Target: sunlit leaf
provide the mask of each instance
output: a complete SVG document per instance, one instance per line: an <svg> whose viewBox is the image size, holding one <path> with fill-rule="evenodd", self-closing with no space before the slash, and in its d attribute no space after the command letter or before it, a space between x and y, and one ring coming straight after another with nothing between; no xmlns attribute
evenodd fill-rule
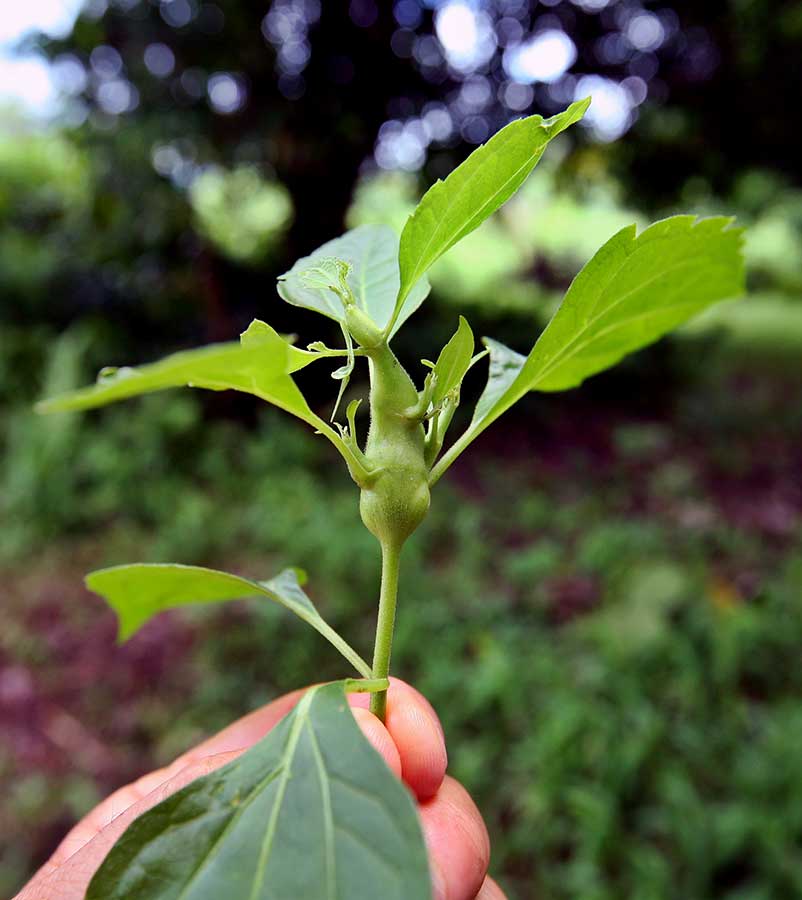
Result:
<svg viewBox="0 0 802 900"><path fill-rule="evenodd" d="M713 303L740 295L744 291L743 230L732 226L733 218L715 217L698 220L693 216L676 216L653 224L637 237L634 225L622 230L605 244L576 277L559 309L530 354L516 389L555 391L577 386L586 378L615 364L625 355L652 342Z"/></svg>
<svg viewBox="0 0 802 900"><path fill-rule="evenodd" d="M105 369L94 385L40 402L36 410L43 413L90 409L139 395L176 387L193 387L219 391L230 389L252 394L295 415L317 428L321 427L321 421L311 410L302 394L289 374L318 359L321 355L297 349L263 321L255 320L242 336L241 343L225 343L173 354L155 363L135 368Z"/></svg>
<svg viewBox="0 0 802 900"><path fill-rule="evenodd" d="M698 220L692 216L677 216L655 223L637 236L635 226L627 227L610 239L578 274L557 311L526 360L496 342L487 342L491 355L490 378L469 428L440 460L431 476L434 482L479 433L530 390L557 391L577 386L586 378L617 363L625 355L649 344L714 303L740 295L744 289L743 230L732 226L732 218L716 217Z"/></svg>
<svg viewBox="0 0 802 900"><path fill-rule="evenodd" d="M104 597L118 615L120 640L127 639L155 614L185 605L215 602L252 597L266 597L281 604L310 625L334 645L363 676L371 677L371 668L322 618L301 587L296 570L288 568L269 581L259 582L224 572L201 567L175 564L130 564L99 570L88 575L85 581L90 590Z"/></svg>
<svg viewBox="0 0 802 900"><path fill-rule="evenodd" d="M589 98L575 103L562 113L546 120L539 115L513 121L475 151L443 181L438 181L429 189L407 221L401 236L399 251L399 261L401 276L398 304L405 304L407 296L434 262L462 238L471 232L509 199L521 185L542 156L550 140L581 119L590 103Z"/></svg>
<svg viewBox="0 0 802 900"><path fill-rule="evenodd" d="M95 385L42 401L37 406L37 411L44 413L90 409L130 397L181 386L221 390L232 389L251 394L296 416L310 425L334 444L352 471L360 464L338 433L312 411L290 374L316 360L328 358L327 353L305 351L295 347L267 324L255 319L242 335L240 344L227 343L176 353L158 362L143 367L104 370Z"/></svg>
<svg viewBox="0 0 802 900"><path fill-rule="evenodd" d="M441 351L433 370L436 378L432 399L432 404L435 408L441 405L448 393L459 387L470 366L474 348L474 341L473 334L466 320L460 315L458 329Z"/></svg>
<svg viewBox="0 0 802 900"><path fill-rule="evenodd" d="M289 303L319 312L341 323L345 322L343 304L335 292L327 287L327 281L335 281L336 273L332 272L326 278L326 272L334 260L341 260L349 264L347 281L357 305L382 329L389 323L399 290L400 278L398 266L399 240L397 233L387 225L362 225L321 246L309 256L299 259L288 272L280 277L277 288L280 296ZM393 329L393 334L417 308L429 292L428 282L424 278L407 296Z"/></svg>
<svg viewBox="0 0 802 900"><path fill-rule="evenodd" d="M431 894L426 850L412 798L361 733L346 702L342 682L309 689L295 708L263 740L225 767L195 781L135 820L110 852L90 884L86 900L127 900L138 897L154 900L380 900L430 900Z"/></svg>
<svg viewBox="0 0 802 900"><path fill-rule="evenodd" d="M319 354L295 347L287 338L283 337L264 321L255 318L248 327L240 336L240 343L243 348L249 349L261 347L272 353L277 351L278 346L277 339L285 344L286 360L283 373L289 374L302 368L319 358Z"/></svg>

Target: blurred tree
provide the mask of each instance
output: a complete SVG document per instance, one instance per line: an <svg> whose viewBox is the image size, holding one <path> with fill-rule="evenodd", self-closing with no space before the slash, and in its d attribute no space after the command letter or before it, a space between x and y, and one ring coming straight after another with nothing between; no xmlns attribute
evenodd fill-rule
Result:
<svg viewBox="0 0 802 900"><path fill-rule="evenodd" d="M88 159L71 141L58 135L50 136L28 132L21 122L11 122L5 133L0 133L0 289L4 299L4 318L23 311L40 302L54 276L68 264L76 248L74 238L86 229L86 219L91 200L90 167Z"/></svg>
<svg viewBox="0 0 802 900"><path fill-rule="evenodd" d="M38 40L69 96L64 115L70 137L88 162L92 192L88 212L64 227L72 252L51 270L12 253L12 262L35 272L49 295L47 322L60 325L98 309L123 327L128 354L154 356L162 345L228 337L254 314L268 315L281 328L284 313L264 287L294 259L341 231L357 178L384 168L424 173L426 182L450 169L471 147L512 117L536 111L549 114L584 92L595 95L588 126L595 145L567 163L561 183L578 178L583 190L614 175L625 187L622 204L655 211L709 197L734 197L709 204L720 211L735 207L745 171L756 164L782 170L785 181L799 180L800 135L786 109L792 109L802 32L799 2L604 0L481 0L401 0L389 5L366 0L324 5L318 0L275 0L258 7L240 0L90 0L66 40ZM296 216L283 244L257 242L247 260L234 258L245 207L212 207L215 227L196 204L208 168L256 173L267 182L284 184L292 198ZM502 253L493 256L496 274L520 273L530 293L512 298L512 309L537 303L530 276L544 273ZM779 226L785 246L799 246L799 228L778 208L783 224L767 221L761 231L763 250L775 248ZM567 211L549 202L551 228L539 230L541 242L576 232ZM460 297L479 280L442 278ZM629 129L627 141L606 144ZM745 127L743 109L754 111ZM539 212L544 198L532 195Z"/></svg>
<svg viewBox="0 0 802 900"><path fill-rule="evenodd" d="M66 116L79 124L74 131L96 160L104 245L123 279L138 271L151 279L150 285L127 283L129 301L139 305L152 321L161 321L168 293L170 311L179 314L189 300L205 314L207 337L229 336L264 295L263 281L280 273L289 261L340 231L359 162L369 155L390 96L429 91L429 86L388 50L393 16L380 17L368 27L360 27L331 4L325 12L314 0L282 0L264 8L233 0L217 4L173 0L160 3L89 3L68 39L46 42L45 49L60 71L72 70L74 91ZM218 241L224 225L217 214L212 228L208 205L215 176L203 174L212 165L276 178L292 195L299 212L283 254L258 261L262 268L258 281L244 268L221 261L202 238ZM190 198L194 198L196 230L191 230ZM172 282L173 292L165 291L164 278Z"/></svg>
<svg viewBox="0 0 802 900"><path fill-rule="evenodd" d="M641 205L672 206L689 177L701 178L718 193L731 191L742 168L758 163L782 168L796 179L801 137L785 110L791 108L802 39L802 6L797 2L601 0L486 0L482 2L403 0L388 5L366 0L324 5L318 0L276 0L257 7L242 0L112 0L91 0L67 39L42 43L73 95L67 118L78 124L79 139L96 156L102 202L95 215L113 271L104 271L102 293L135 296L140 303L164 295L152 287L182 260L190 267L203 250L189 227L189 211L168 199L167 186L183 192L206 165L254 166L269 178L274 174L291 192L297 213L283 260L274 259L270 272L339 232L360 165L416 170L426 165L429 177L443 173L469 148L512 117L532 111L553 112L578 94L593 92L595 101L588 123L597 140L611 140L633 126L630 138L613 152L617 171ZM220 314L220 306L240 318L253 311L253 295L262 296L248 274L209 258L174 289ZM213 336L231 323L209 326ZM753 111L746 128L743 110Z"/></svg>
<svg viewBox="0 0 802 900"><path fill-rule="evenodd" d="M191 184L189 193L194 215L196 229L211 241L223 255L244 262L255 262L264 258L271 250L276 240L292 219L292 200L285 188L280 184L263 179L253 166L242 166L228 171L215 167L204 170Z"/></svg>

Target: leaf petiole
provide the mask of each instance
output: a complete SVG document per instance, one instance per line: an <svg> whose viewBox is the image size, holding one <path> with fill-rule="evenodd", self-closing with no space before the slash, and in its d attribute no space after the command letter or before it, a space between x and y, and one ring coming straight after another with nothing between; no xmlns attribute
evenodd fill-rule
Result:
<svg viewBox="0 0 802 900"><path fill-rule="evenodd" d="M332 358L345 357L349 356L349 352L347 348L339 349L328 348L323 342L313 342L307 346L307 350L313 353L316 358ZM367 353L361 348L353 347L353 356L365 357Z"/></svg>

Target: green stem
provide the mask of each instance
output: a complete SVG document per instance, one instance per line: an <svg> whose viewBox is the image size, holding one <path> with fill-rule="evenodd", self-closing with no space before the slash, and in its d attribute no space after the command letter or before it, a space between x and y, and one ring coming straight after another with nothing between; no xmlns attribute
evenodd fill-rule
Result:
<svg viewBox="0 0 802 900"><path fill-rule="evenodd" d="M373 661L373 678L387 678L389 674L399 576L399 567L401 546L394 543L382 543L382 569L379 607ZM370 710L384 722L386 711L386 690L374 693L371 697Z"/></svg>

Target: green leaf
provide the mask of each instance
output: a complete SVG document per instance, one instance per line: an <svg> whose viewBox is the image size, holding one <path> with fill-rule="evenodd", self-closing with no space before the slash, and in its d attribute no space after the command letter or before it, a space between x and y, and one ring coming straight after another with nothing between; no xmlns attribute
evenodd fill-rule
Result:
<svg viewBox="0 0 802 900"><path fill-rule="evenodd" d="M295 347L264 322L256 319L242 335L240 344L226 343L173 354L158 362L142 367L103 371L95 385L40 402L35 409L41 413L82 410L100 406L123 399L168 388L185 386L218 390L232 389L251 394L292 414L309 424L333 443L353 472L359 465L359 460L336 432L313 411L289 374L316 360L328 358L329 353L304 351Z"/></svg>
<svg viewBox="0 0 802 900"><path fill-rule="evenodd" d="M484 338L483 342L489 352L488 380L485 388L478 401L468 431L480 427L498 401L507 391L518 376L526 361L526 357L512 350L501 343L489 338Z"/></svg>
<svg viewBox="0 0 802 900"><path fill-rule="evenodd" d="M342 682L311 688L294 709L263 740L228 765L193 782L134 821L111 850L90 884L86 900L221 900L431 900L427 855L417 814L409 794L364 737L346 703Z"/></svg>
<svg viewBox="0 0 802 900"><path fill-rule="evenodd" d="M432 405L436 408L442 405L445 398L451 391L460 386L464 377L470 366L474 348L474 340L472 331L464 317L460 316L458 329L441 351L433 370L436 378L432 398Z"/></svg>
<svg viewBox="0 0 802 900"><path fill-rule="evenodd" d="M277 405L308 420L312 413L288 374L313 361L319 356L295 348L269 326L256 320L244 334L241 343L225 343L173 354L155 363L136 368L104 369L96 384L40 403L36 409L43 413L88 409L131 397L170 388L186 386L216 390L232 389L252 394Z"/></svg>
<svg viewBox="0 0 802 900"><path fill-rule="evenodd" d="M502 129L474 152L443 181L438 181L429 189L407 221L401 236L399 254L401 281L397 306L404 304L408 295L434 262L461 239L475 229L515 193L541 158L550 140L581 119L590 103L590 98L572 104L564 112L546 120L539 116L532 116L514 121Z"/></svg>
<svg viewBox="0 0 802 900"><path fill-rule="evenodd" d="M175 564L131 564L102 569L89 574L86 578L88 588L103 597L118 614L120 640L127 639L152 617L165 610L191 604L215 602L258 596L266 597L284 606L315 629L335 646L360 674L367 678L373 677L371 668L323 619L301 587L296 569L286 569L270 581L260 582L208 568Z"/></svg>
<svg viewBox="0 0 802 900"><path fill-rule="evenodd" d="M255 318L248 327L240 336L240 343L243 348L249 349L261 347L278 354L278 341L284 342L285 346L286 359L283 372L287 374L297 371L312 362L321 358L319 354L297 348L288 339L283 337L264 321Z"/></svg>
<svg viewBox="0 0 802 900"><path fill-rule="evenodd" d="M391 227L384 225L363 225L321 246L309 256L299 259L290 270L279 278L277 289L280 296L288 303L316 311L345 324L344 307L336 291L327 287L326 273L334 261L341 260L349 264L346 281L358 306L382 329L387 326L394 311L400 280L398 265L399 245L398 235ZM393 334L424 300L429 291L428 283L424 278L407 296L394 323ZM333 270L328 281L335 285L335 274Z"/></svg>
<svg viewBox="0 0 802 900"><path fill-rule="evenodd" d="M431 478L434 483L473 439L529 390L556 391L578 386L586 378L617 363L624 355L646 346L716 302L738 296L744 290L743 229L732 227L732 218L714 217L699 220L692 216L676 216L655 223L638 235L633 224L612 237L577 275L554 316L526 360L497 342L486 341L491 357L489 380L469 427L435 466Z"/></svg>

